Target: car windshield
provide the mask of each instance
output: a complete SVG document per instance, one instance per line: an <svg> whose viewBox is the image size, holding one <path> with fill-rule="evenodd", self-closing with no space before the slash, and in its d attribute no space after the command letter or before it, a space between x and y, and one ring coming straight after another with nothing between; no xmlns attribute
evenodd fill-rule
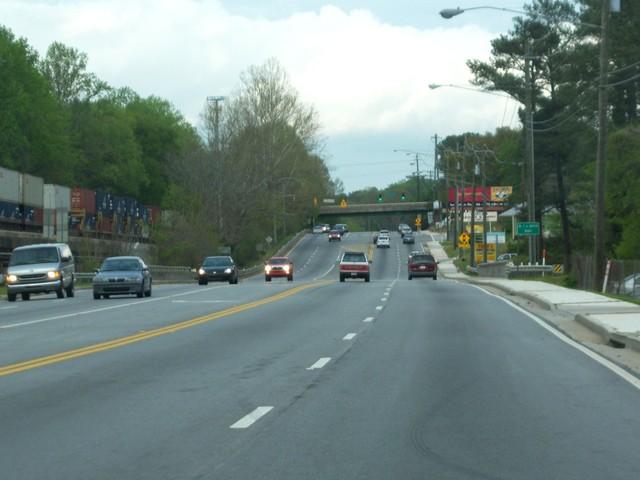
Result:
<svg viewBox="0 0 640 480"><path fill-rule="evenodd" d="M113 259L111 260L105 260L100 270L103 271L136 271L140 270L140 265L138 261L134 259Z"/></svg>
<svg viewBox="0 0 640 480"><path fill-rule="evenodd" d="M44 263L56 263L59 259L57 249L54 247L42 247L40 248L31 248L20 250L16 250L12 253L9 265L10 266L28 265Z"/></svg>
<svg viewBox="0 0 640 480"><path fill-rule="evenodd" d="M290 262L287 259L283 258L271 258L268 263L271 264L277 264L275 265L282 264L286 264Z"/></svg>
<svg viewBox="0 0 640 480"><path fill-rule="evenodd" d="M345 253L343 257L343 262L366 262L366 258L364 254L360 253Z"/></svg>
<svg viewBox="0 0 640 480"><path fill-rule="evenodd" d="M204 260L203 265L204 266L227 266L231 264L230 260L228 258L222 257L209 257Z"/></svg>

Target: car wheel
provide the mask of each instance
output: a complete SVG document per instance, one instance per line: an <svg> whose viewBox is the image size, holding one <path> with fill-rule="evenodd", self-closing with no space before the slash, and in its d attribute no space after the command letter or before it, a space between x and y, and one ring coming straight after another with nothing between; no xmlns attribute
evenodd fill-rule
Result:
<svg viewBox="0 0 640 480"><path fill-rule="evenodd" d="M271 280L271 278L269 276L265 275L265 280L266 282L270 282Z"/></svg>
<svg viewBox="0 0 640 480"><path fill-rule="evenodd" d="M60 298L64 298L64 291L62 286L62 284L58 290L56 290L56 292L57 298L62 299Z"/></svg>
<svg viewBox="0 0 640 480"><path fill-rule="evenodd" d="M7 300L10 302L15 302L16 300L17 295L16 294L8 293L7 296Z"/></svg>
<svg viewBox="0 0 640 480"><path fill-rule="evenodd" d="M408 276L408 280L412 280L413 277L410 275Z"/></svg>
<svg viewBox="0 0 640 480"><path fill-rule="evenodd" d="M30 300L30 293L23 293L22 292L21 297L23 301L26 301Z"/></svg>
<svg viewBox="0 0 640 480"><path fill-rule="evenodd" d="M152 283L150 280L149 284L149 288L148 291L145 292L145 296L147 297L151 297L152 293Z"/></svg>
<svg viewBox="0 0 640 480"><path fill-rule="evenodd" d="M65 290L67 298L71 298L74 297L74 282L72 282L70 286L67 288Z"/></svg>
<svg viewBox="0 0 640 480"><path fill-rule="evenodd" d="M289 282L293 281L293 275L291 275L287 277L287 279Z"/></svg>
<svg viewBox="0 0 640 480"><path fill-rule="evenodd" d="M340 282L344 282L345 280L345 279L344 275L341 274L339 278Z"/></svg>
<svg viewBox="0 0 640 480"><path fill-rule="evenodd" d="M138 298L142 298L144 295L145 291L144 286L144 281L139 291L136 294L136 295Z"/></svg>
<svg viewBox="0 0 640 480"><path fill-rule="evenodd" d="M103 296L105 299L109 299L110 298L110 294L103 294Z"/></svg>
<svg viewBox="0 0 640 480"><path fill-rule="evenodd" d="M207 285L208 282L205 280L199 280L198 283L200 285Z"/></svg>
<svg viewBox="0 0 640 480"><path fill-rule="evenodd" d="M365 277L365 282L370 282L370 276L368 275L366 276Z"/></svg>
<svg viewBox="0 0 640 480"><path fill-rule="evenodd" d="M93 296L94 300L99 300L101 296L100 294L94 293L93 292Z"/></svg>
<svg viewBox="0 0 640 480"><path fill-rule="evenodd" d="M432 278L434 281L437 280L437 276L433 276Z"/></svg>

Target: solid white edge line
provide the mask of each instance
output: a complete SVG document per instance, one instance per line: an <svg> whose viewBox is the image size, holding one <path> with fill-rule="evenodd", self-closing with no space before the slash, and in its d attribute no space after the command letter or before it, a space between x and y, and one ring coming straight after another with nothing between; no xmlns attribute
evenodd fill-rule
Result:
<svg viewBox="0 0 640 480"><path fill-rule="evenodd" d="M236 422L229 427L235 429L240 429L247 428L250 426L274 408L275 407L269 406L262 406L257 408L252 412Z"/></svg>
<svg viewBox="0 0 640 480"><path fill-rule="evenodd" d="M321 358L314 364L310 367L307 368L307 370L318 369L322 368L332 359L329 357L325 357Z"/></svg>
<svg viewBox="0 0 640 480"><path fill-rule="evenodd" d="M636 388L640 390L640 379L625 370L606 358L586 347L580 343L572 339L565 334L553 327L518 305L500 296L487 291L479 287L473 286L484 292L501 300L527 316L533 320L539 325L567 344L578 350L619 376Z"/></svg>

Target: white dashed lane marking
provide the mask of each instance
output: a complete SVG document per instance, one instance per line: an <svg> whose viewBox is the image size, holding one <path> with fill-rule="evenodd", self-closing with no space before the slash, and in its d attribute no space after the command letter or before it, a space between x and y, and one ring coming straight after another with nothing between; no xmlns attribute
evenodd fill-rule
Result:
<svg viewBox="0 0 640 480"><path fill-rule="evenodd" d="M271 406L262 406L257 408L252 412L236 422L229 428L236 429L242 429L247 428L253 424L262 417L274 408Z"/></svg>

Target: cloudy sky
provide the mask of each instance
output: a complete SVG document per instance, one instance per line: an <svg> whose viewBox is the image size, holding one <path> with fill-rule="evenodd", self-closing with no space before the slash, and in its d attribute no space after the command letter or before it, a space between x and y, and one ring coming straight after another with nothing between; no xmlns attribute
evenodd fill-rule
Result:
<svg viewBox="0 0 640 480"><path fill-rule="evenodd" d="M114 87L129 87L144 97L155 95L170 101L194 126L201 127L199 118L208 96L227 96L239 86L239 74L274 57L281 63L303 102L314 106L318 110L326 143L324 155L333 177L342 180L347 192L369 187L383 188L416 172L415 157L418 152L420 172L427 176L433 169L434 139L467 132L492 132L499 126L519 127L516 103L508 98L456 88L469 84L468 59L489 59L491 40L511 30L515 13L480 8L446 20L437 13L444 8L469 8L487 5L521 11L526 0L502 0L494 4L481 0L83 0L0 0L0 23L25 40L42 55L55 40L89 55L88 70ZM431 90L429 84L454 85Z"/></svg>

